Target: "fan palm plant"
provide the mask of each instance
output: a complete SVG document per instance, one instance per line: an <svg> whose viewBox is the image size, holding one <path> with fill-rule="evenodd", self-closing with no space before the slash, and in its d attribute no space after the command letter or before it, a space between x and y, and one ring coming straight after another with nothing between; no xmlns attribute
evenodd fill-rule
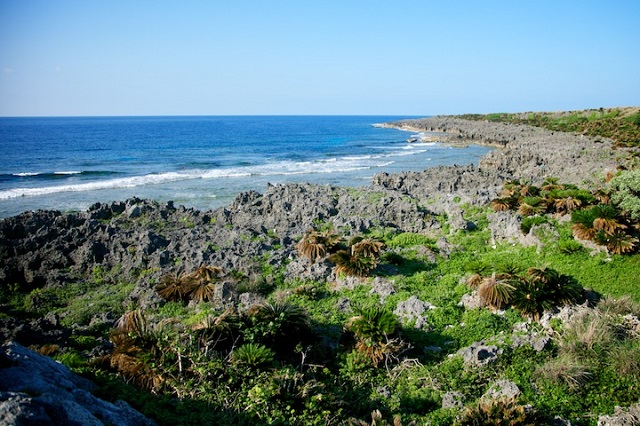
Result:
<svg viewBox="0 0 640 426"><path fill-rule="evenodd" d="M334 249L340 243L340 237L332 231L328 230L321 232L310 228L295 247L301 255L309 259L313 262L324 257Z"/></svg>
<svg viewBox="0 0 640 426"><path fill-rule="evenodd" d="M517 212L523 216L532 216L538 214L542 214L546 212L547 206L545 203L543 198L536 196L528 196L521 199L520 205Z"/></svg>
<svg viewBox="0 0 640 426"><path fill-rule="evenodd" d="M165 301L182 301L188 291L188 287L186 284L185 275L181 275L177 273L171 273L162 276L159 283L156 287L157 292Z"/></svg>
<svg viewBox="0 0 640 426"><path fill-rule="evenodd" d="M336 265L335 271L338 275L342 274L350 276L358 276L362 277L367 276L369 272L375 268L377 264L377 259L359 254L354 254L349 250L341 250L329 256L329 260Z"/></svg>
<svg viewBox="0 0 640 426"><path fill-rule="evenodd" d="M359 255L376 259L379 258L385 245L383 242L377 240L360 237L355 237L351 242L351 249L352 255L356 256Z"/></svg>
<svg viewBox="0 0 640 426"><path fill-rule="evenodd" d="M510 280L504 279L497 279L495 273L492 276L484 278L478 288L478 294L482 301L488 306L494 309L499 309L506 306L511 301L512 294L515 289L514 286L509 283Z"/></svg>
<svg viewBox="0 0 640 426"><path fill-rule="evenodd" d="M369 358L375 367L387 355L393 352L399 348L398 342L391 337L398 331L399 325L398 321L394 314L384 309L382 306L376 305L369 307L364 307L354 306L354 312L356 315L349 320L345 327L350 331L353 332L356 339L356 350Z"/></svg>
<svg viewBox="0 0 640 426"><path fill-rule="evenodd" d="M202 266L184 278L187 288L187 293L190 298L196 302L201 302L207 300L211 300L214 296L217 284L221 278L223 271L221 268L212 266Z"/></svg>
<svg viewBox="0 0 640 426"><path fill-rule="evenodd" d="M597 231L594 227L594 220L597 218L590 208L585 210L576 210L572 212L571 219L573 223L572 228L573 234L575 238L585 240L593 240L597 232Z"/></svg>

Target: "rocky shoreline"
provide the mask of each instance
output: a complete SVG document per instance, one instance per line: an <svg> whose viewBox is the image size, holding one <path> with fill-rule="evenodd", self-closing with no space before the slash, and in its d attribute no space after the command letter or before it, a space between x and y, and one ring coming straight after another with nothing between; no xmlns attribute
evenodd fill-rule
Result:
<svg viewBox="0 0 640 426"><path fill-rule="evenodd" d="M482 157L479 165L440 166L420 172L375 175L370 186L356 189L312 184L288 184L270 185L263 194L253 191L240 193L229 206L210 211L202 211L146 200L134 199L108 204L95 204L85 212L65 214L55 211L26 212L0 221L0 281L7 283L23 283L34 288L62 285L90 275L97 265L102 269L130 279L146 271L129 298L141 306L160 301L150 285L161 276L176 269L191 270L203 264L215 264L227 270L234 270L248 277L259 274L263 258L273 265L291 259L296 241L313 224L330 222L347 235L362 233L373 227L389 227L401 232L412 232L433 235L442 227L441 217L446 217L452 230L465 228L462 205L484 205L497 196L505 180L519 179L539 183L547 176L557 177L563 182L594 185L617 166L616 154L610 141L598 141L578 135L556 133L533 127L467 121L452 117L435 117L387 124L395 127L414 130L446 132L452 140L503 146ZM293 261L288 266L292 278L303 271Z"/></svg>
<svg viewBox="0 0 640 426"><path fill-rule="evenodd" d="M295 242L311 227L329 223L345 235L362 234L374 227L437 236L446 224L452 232L474 226L464 219L464 207L485 205L499 194L504 182L517 179L539 184L545 177L553 176L564 182L594 186L618 166L618 155L609 140L597 140L579 135L554 132L528 126L466 121L455 117L444 116L384 124L391 127L420 132L440 132L447 135L444 143L489 145L498 147L482 158L478 166L464 165L431 168L424 171L376 175L370 186L356 189L307 184L270 185L263 194L253 191L240 193L229 206L210 211L201 211L148 200L134 199L106 204L96 204L84 212L64 214L56 211L34 211L0 220L0 282L35 289L57 288L100 275L101 282L107 286L126 281L135 283L122 304L142 308L156 306L162 302L154 287L162 275L194 270L203 265L216 265L228 273L227 281L218 286L216 301L220 306L250 304L252 298L235 290L239 278L249 286L258 286L265 277L265 268L286 264L284 280L336 280L327 264L309 265L308 261L295 255ZM61 325L64 313L33 320L23 320L6 316L0 317L0 336L4 342L15 341L27 346L43 342L64 344L69 334ZM72 327L80 329L92 327L111 327L117 319L114 313L106 311ZM443 255L449 250L446 236L437 241ZM29 303L37 305L39 300L33 297Z"/></svg>

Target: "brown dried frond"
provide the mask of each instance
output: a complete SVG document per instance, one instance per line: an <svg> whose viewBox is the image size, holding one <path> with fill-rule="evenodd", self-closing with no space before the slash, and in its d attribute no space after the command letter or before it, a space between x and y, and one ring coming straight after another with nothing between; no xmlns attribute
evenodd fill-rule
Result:
<svg viewBox="0 0 640 426"><path fill-rule="evenodd" d="M511 299L515 287L508 283L507 280L498 280L494 274L490 277L484 278L478 289L478 295L485 304L492 308L499 309L508 304Z"/></svg>
<svg viewBox="0 0 640 426"><path fill-rule="evenodd" d="M160 282L156 287L156 291L164 300L171 301L178 301L182 299L186 292L185 280L186 276L175 273L170 273L161 277Z"/></svg>
<svg viewBox="0 0 640 426"><path fill-rule="evenodd" d="M606 234L611 235L615 234L617 230L626 229L627 226L619 222L614 218L599 217L594 220L593 224L593 228L597 231L604 231Z"/></svg>
<svg viewBox="0 0 640 426"><path fill-rule="evenodd" d="M477 273L474 274L467 278L466 282L469 287L474 288L478 287L482 282L484 278L481 274Z"/></svg>
<svg viewBox="0 0 640 426"><path fill-rule="evenodd" d="M40 346L34 345L33 345L28 348L42 355L46 356L50 356L56 353L60 348L60 346L56 344L45 344Z"/></svg>
<svg viewBox="0 0 640 426"><path fill-rule="evenodd" d="M583 240L593 240L597 232L593 226L589 226L582 223L574 223L572 226L573 236L578 239Z"/></svg>
<svg viewBox="0 0 640 426"><path fill-rule="evenodd" d="M569 213L581 207L583 202L580 199L571 197L567 197L565 198L559 198L553 201L553 205L556 212L563 214Z"/></svg>
<svg viewBox="0 0 640 426"><path fill-rule="evenodd" d="M133 333L137 336L146 336L150 331L150 324L144 312L139 309L127 311L116 321L116 329L122 331L129 333Z"/></svg>
<svg viewBox="0 0 640 426"><path fill-rule="evenodd" d="M356 243L351 246L351 251L353 256L361 255L366 257L377 258L380 256L382 249L386 246L383 242L371 239L362 239Z"/></svg>
<svg viewBox="0 0 640 426"><path fill-rule="evenodd" d="M340 239L338 235L329 230L321 232L311 229L309 229L296 246L296 248L301 255L308 258L313 262L326 256L338 243Z"/></svg>

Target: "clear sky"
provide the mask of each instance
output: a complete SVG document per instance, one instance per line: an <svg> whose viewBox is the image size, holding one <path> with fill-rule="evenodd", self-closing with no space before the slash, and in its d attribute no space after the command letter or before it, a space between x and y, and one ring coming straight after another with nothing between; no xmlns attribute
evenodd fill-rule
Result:
<svg viewBox="0 0 640 426"><path fill-rule="evenodd" d="M420 115L499 112L544 111L640 105L640 0L439 1L315 0L175 0L0 0L0 116L100 115L343 114Z"/></svg>

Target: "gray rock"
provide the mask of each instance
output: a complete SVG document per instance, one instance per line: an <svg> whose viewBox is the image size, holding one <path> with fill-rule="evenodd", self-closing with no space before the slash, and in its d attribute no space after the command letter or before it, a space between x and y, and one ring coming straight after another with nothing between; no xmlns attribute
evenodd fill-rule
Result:
<svg viewBox="0 0 640 426"><path fill-rule="evenodd" d="M464 409L464 396L461 392L453 391L452 392L448 392L443 395L442 402L442 409L449 409L453 408L458 409Z"/></svg>
<svg viewBox="0 0 640 426"><path fill-rule="evenodd" d="M602 415L598 417L598 426L635 426L640 425L640 402L625 408L616 406L612 415Z"/></svg>
<svg viewBox="0 0 640 426"><path fill-rule="evenodd" d="M458 350L457 354L463 357L465 365L476 366L484 366L497 360L498 356L502 354L503 350L494 345L487 345L480 341L481 342L476 342L469 346Z"/></svg>
<svg viewBox="0 0 640 426"><path fill-rule="evenodd" d="M497 399L501 398L514 399L518 397L521 392L518 386L514 383L508 380L499 380L494 383L482 396L483 399Z"/></svg>
<svg viewBox="0 0 640 426"><path fill-rule="evenodd" d="M485 306L485 304L478 295L477 291L473 291L472 293L468 293L463 295L458 305L463 307L468 310L481 308Z"/></svg>
<svg viewBox="0 0 640 426"><path fill-rule="evenodd" d="M0 424L31 425L35 424L50 425L98 425L109 424L119 426L151 426L156 424L130 407L126 402L120 401L115 404L99 399L90 393L97 387L89 381L74 374L65 366L15 343L9 343L2 346L0 355L3 359L4 368L0 368Z"/></svg>
<svg viewBox="0 0 640 426"><path fill-rule="evenodd" d="M385 298L395 293L394 282L388 279L381 277L375 277L368 283L371 287L370 294L376 294L380 296L380 302L384 304Z"/></svg>
<svg viewBox="0 0 640 426"><path fill-rule="evenodd" d="M546 335L530 334L523 335L514 335L512 339L512 348L515 348L528 345L532 347L536 352L540 352L546 348L551 341L551 337Z"/></svg>
<svg viewBox="0 0 640 426"><path fill-rule="evenodd" d="M414 322L414 328L427 328L428 326L427 320L425 315L427 311L435 308L430 303L422 301L415 296L411 296L410 298L397 304L394 314L404 323Z"/></svg>

